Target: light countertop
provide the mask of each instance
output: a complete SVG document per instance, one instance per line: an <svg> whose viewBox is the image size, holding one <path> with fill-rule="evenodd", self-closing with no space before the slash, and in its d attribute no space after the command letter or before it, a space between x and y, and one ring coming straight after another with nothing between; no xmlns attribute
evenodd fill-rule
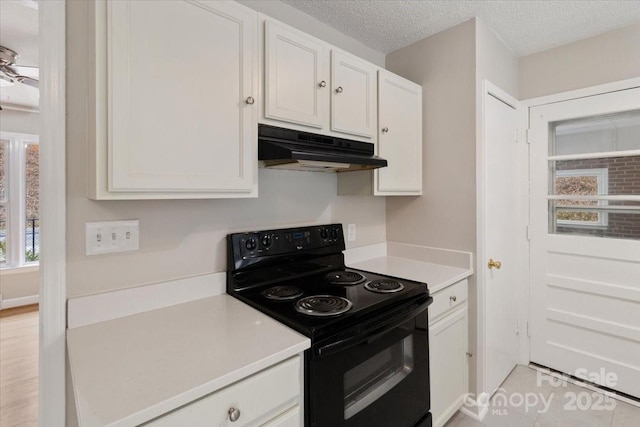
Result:
<svg viewBox="0 0 640 427"><path fill-rule="evenodd" d="M72 378L80 426L135 426L224 387L303 351L311 346L309 339L234 298L227 295L221 295L68 330L67 341Z"/></svg>
<svg viewBox="0 0 640 427"><path fill-rule="evenodd" d="M427 283L430 294L433 294L443 289L472 275L473 271L470 269L460 268L409 259L405 258L389 256L382 256L355 263L349 264L349 267L386 275L423 282Z"/></svg>

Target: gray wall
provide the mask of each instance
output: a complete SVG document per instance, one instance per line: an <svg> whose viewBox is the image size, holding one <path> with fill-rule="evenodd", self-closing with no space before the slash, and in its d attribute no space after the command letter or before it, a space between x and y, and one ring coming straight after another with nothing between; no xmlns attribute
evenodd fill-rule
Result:
<svg viewBox="0 0 640 427"><path fill-rule="evenodd" d="M482 95L482 82L485 78L514 96L518 97L518 62L516 57L482 21L474 19L389 54L386 63L388 69L423 86L423 197L389 197L387 203L387 238L391 241L468 251L476 255L476 139ZM469 347L475 356L469 367L470 391L478 392L477 378L482 372L477 350L477 290L475 275L470 278L469 301Z"/></svg>
<svg viewBox="0 0 640 427"><path fill-rule="evenodd" d="M631 26L601 34L596 36L520 58L519 63L520 99L527 99L631 78L640 77L640 23Z"/></svg>
<svg viewBox="0 0 640 427"><path fill-rule="evenodd" d="M445 248L470 251L475 251L475 34L475 21L468 21L387 55L386 65L388 69L423 86L423 197L389 197L387 203L387 240Z"/></svg>

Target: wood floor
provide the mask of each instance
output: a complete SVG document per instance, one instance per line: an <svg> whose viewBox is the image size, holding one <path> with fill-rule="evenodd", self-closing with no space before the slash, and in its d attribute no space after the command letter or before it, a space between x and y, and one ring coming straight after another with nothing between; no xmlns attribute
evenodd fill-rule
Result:
<svg viewBox="0 0 640 427"><path fill-rule="evenodd" d="M34 305L0 311L0 427L16 427L37 426L38 414L38 348L39 320L38 305Z"/></svg>

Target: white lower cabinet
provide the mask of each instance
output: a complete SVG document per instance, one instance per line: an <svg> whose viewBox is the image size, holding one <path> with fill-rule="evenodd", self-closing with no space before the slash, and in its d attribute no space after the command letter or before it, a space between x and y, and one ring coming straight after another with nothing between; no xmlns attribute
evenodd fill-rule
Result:
<svg viewBox="0 0 640 427"><path fill-rule="evenodd" d="M432 294L434 301L430 308L429 315L429 337L431 409L434 427L441 427L449 420L462 405L464 397L468 391L468 316L467 295L468 281L464 280Z"/></svg>
<svg viewBox="0 0 640 427"><path fill-rule="evenodd" d="M263 425L263 427L297 427L301 426L301 415L300 406L298 405L284 413L275 418Z"/></svg>
<svg viewBox="0 0 640 427"><path fill-rule="evenodd" d="M302 395L301 356L296 356L279 364L262 371L173 411L144 425L155 427L180 427L184 426L195 427L201 426L234 427L238 426L297 427L302 425Z"/></svg>

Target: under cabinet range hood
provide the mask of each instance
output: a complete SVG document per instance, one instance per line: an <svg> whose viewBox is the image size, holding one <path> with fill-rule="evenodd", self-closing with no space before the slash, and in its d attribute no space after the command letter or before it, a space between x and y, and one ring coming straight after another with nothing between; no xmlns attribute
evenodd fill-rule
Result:
<svg viewBox="0 0 640 427"><path fill-rule="evenodd" d="M258 134L258 158L261 167L293 170L331 172L341 172L374 169L387 166L387 161L374 155L374 144L293 130L260 124Z"/></svg>

